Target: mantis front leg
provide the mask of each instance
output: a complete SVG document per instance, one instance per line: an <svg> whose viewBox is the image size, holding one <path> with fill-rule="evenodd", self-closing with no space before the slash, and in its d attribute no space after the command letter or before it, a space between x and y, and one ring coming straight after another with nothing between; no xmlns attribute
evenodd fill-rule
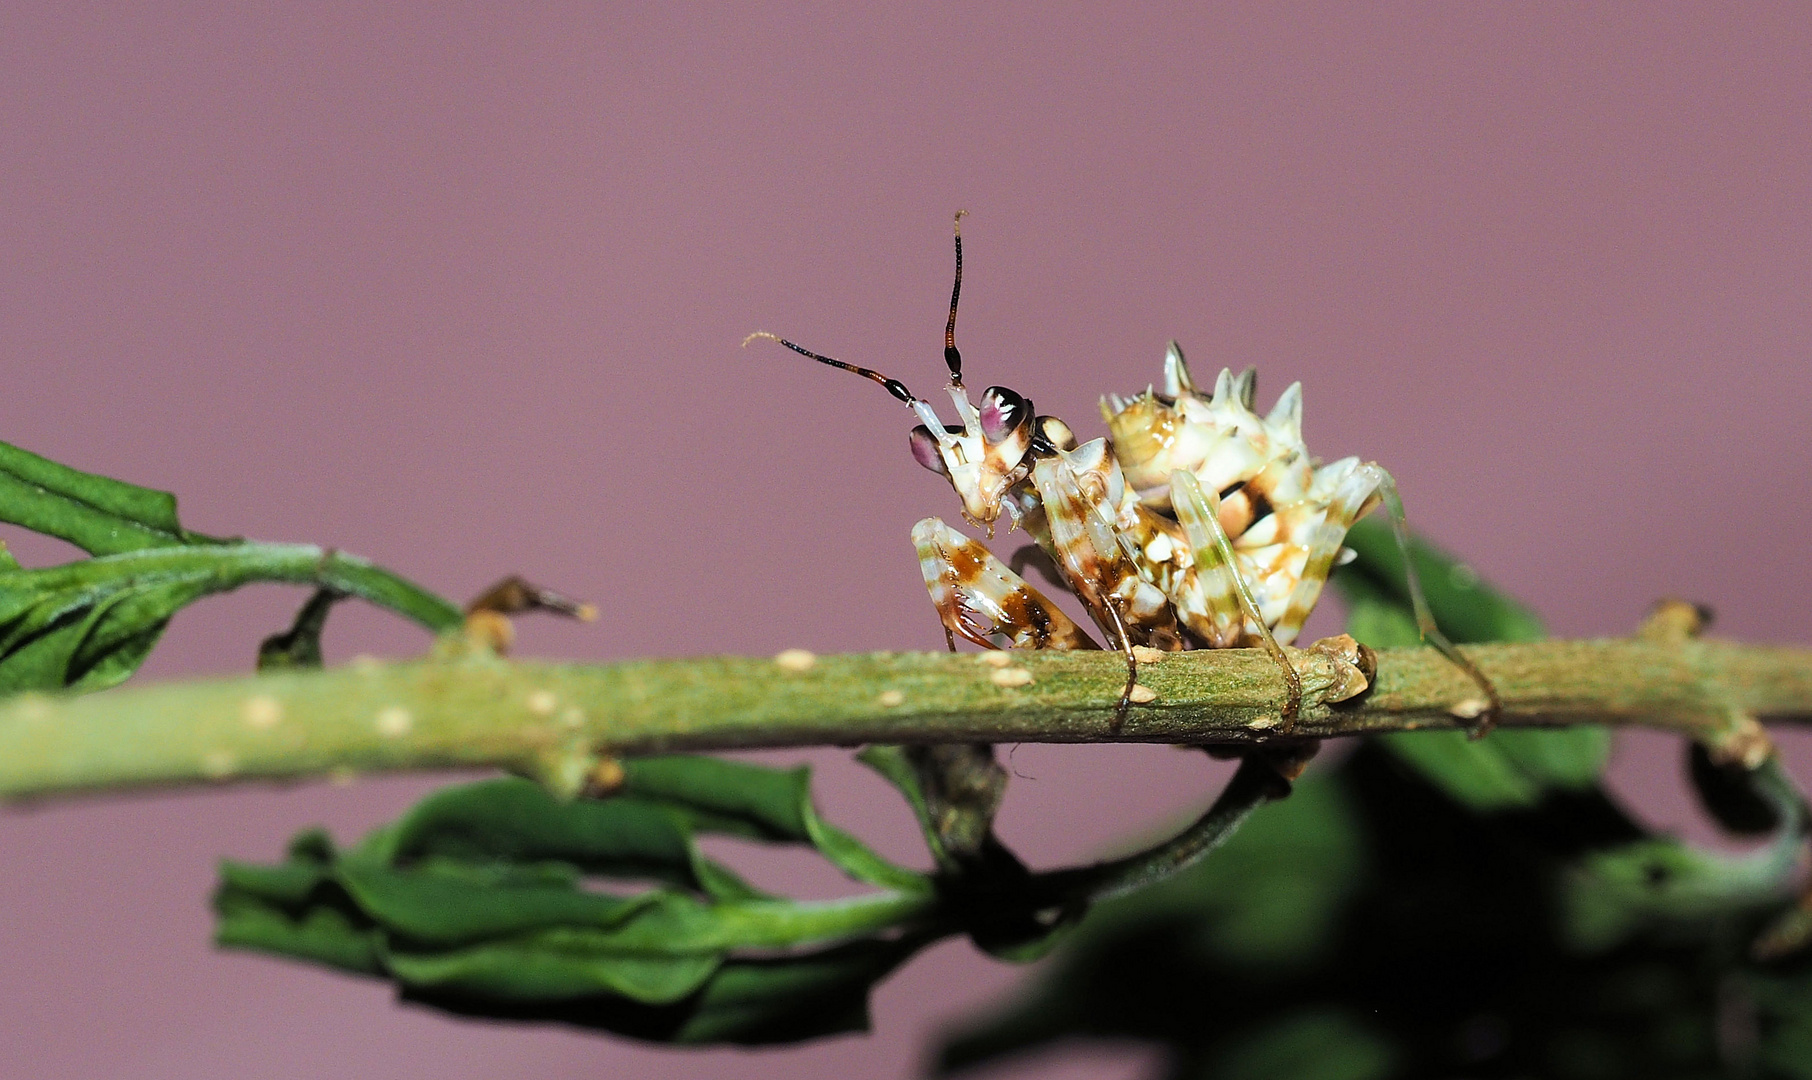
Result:
<svg viewBox="0 0 1812 1080"><path fill-rule="evenodd" d="M953 529L937 517L918 521L912 532L923 576L952 648L957 637L987 649L1002 649L1002 638L1014 649L1100 649L1099 645L1045 595L997 559L983 544Z"/></svg>

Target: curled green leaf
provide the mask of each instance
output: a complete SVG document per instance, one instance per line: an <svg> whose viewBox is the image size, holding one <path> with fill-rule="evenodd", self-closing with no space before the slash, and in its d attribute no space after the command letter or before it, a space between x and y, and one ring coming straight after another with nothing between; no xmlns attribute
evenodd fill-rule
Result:
<svg viewBox="0 0 1812 1080"><path fill-rule="evenodd" d="M657 758L630 762L622 791L609 799L561 801L528 780L506 778L442 790L342 854L317 831L298 836L287 862L266 868L224 863L216 902L221 944L264 950L394 979L409 995L462 1011L555 1016L581 1011L599 1025L638 1034L666 1024L668 1038L757 1042L780 1037L776 1031L835 1031L866 1017L864 972L879 978L935 930L939 900L927 877L886 862L846 833L820 820L810 803L808 772L699 758ZM697 850L697 836L708 832L811 846L858 881L882 884L882 890L832 901L796 901L759 892ZM840 987L838 1000L808 1008L800 997L823 980Z"/></svg>

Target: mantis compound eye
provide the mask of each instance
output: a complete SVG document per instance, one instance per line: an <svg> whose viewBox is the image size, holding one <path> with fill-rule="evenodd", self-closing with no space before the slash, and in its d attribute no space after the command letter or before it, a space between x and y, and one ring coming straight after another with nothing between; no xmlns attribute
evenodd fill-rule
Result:
<svg viewBox="0 0 1812 1080"><path fill-rule="evenodd" d="M940 451L937 439L926 425L916 425L911 431L909 438L912 453L915 459L921 466L942 476L949 477L949 472Z"/></svg>
<svg viewBox="0 0 1812 1080"><path fill-rule="evenodd" d="M984 391L979 416L982 433L989 442L998 443L1003 441L1030 418L1033 412L1030 402L1017 393L1004 387L992 386Z"/></svg>

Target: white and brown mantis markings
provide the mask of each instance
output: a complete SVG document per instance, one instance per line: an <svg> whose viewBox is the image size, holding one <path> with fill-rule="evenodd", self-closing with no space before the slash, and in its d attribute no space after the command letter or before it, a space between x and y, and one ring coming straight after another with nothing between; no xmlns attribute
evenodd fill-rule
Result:
<svg viewBox="0 0 1812 1080"><path fill-rule="evenodd" d="M1210 393L1199 390L1174 342L1164 358L1164 391L1101 400L1111 436L1079 444L1062 420L1036 414L1030 399L1002 386L984 389L979 409L968 397L954 331L962 278L961 211L955 225L955 271L944 352L957 424L950 425L897 379L817 353L765 331L755 333L795 352L879 383L917 415L909 444L917 462L948 480L962 502L963 520L992 534L1001 515L1028 533L1109 643L1124 655L1129 673L1114 719L1117 730L1133 701L1139 667L1135 649L1264 647L1276 661L1286 686L1279 730L1288 732L1302 704L1301 678L1283 649L1299 634L1334 566L1353 554L1341 547L1349 526L1382 502L1391 516L1421 634L1477 683L1487 703L1471 729L1480 736L1495 723L1499 699L1491 683L1436 627L1414 573L1402 505L1392 478L1381 466L1351 457L1317 465L1301 439L1301 384L1291 384L1264 417L1253 411L1256 373L1222 370ZM957 636L987 649L1097 649L1101 646L1042 593L974 539L931 516L912 528L921 570L953 650Z"/></svg>

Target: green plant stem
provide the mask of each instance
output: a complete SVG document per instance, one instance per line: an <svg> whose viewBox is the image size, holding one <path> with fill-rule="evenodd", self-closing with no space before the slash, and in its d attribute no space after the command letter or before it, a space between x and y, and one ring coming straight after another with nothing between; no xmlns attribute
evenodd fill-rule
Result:
<svg viewBox="0 0 1812 1080"><path fill-rule="evenodd" d="M805 672L766 659L704 658L589 665L511 662L457 648L440 657L397 664L357 663L331 670L150 686L76 698L26 694L0 703L0 798L241 779L310 777L337 773L488 766L519 770L566 792L578 789L599 755L834 744L980 742L1138 742L1252 745L1271 741L1466 725L1452 710L1477 692L1469 681L1431 649L1381 649L1371 691L1332 706L1323 699L1336 678L1332 660L1317 651L1291 651L1305 684L1300 720L1288 737L1277 732L1283 684L1269 657L1257 650L1188 651L1142 667L1140 681L1159 695L1154 703L1134 707L1116 732L1112 720L1126 669L1109 653L1014 653L1012 669L996 668L974 654L884 653L821 657ZM1502 692L1504 725L1638 724L1688 734L1718 747L1760 736L1753 720L1812 719L1812 650L1693 640L1660 643L1633 639L1472 646L1466 649ZM1001 672L1023 669L1033 681L1023 686L999 686Z"/></svg>
<svg viewBox="0 0 1812 1080"><path fill-rule="evenodd" d="M1093 902L1124 895L1176 874L1203 858L1228 837L1261 805L1289 794L1290 786L1262 756L1253 755L1245 757L1221 794L1196 822L1169 840L1157 846L1123 858L1088 866L1059 870L1036 875L1033 892L1059 898L1084 897Z"/></svg>

